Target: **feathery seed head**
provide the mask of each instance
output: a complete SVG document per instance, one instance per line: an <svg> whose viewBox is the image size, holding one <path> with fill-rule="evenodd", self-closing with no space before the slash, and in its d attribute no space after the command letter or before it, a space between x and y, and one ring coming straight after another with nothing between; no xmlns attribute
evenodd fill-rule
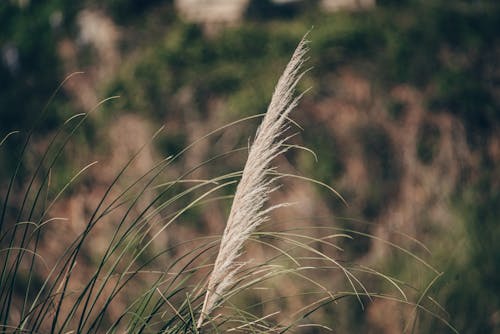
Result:
<svg viewBox="0 0 500 334"><path fill-rule="evenodd" d="M222 236L218 255L209 279L206 293L201 313L197 325L199 329L202 325L204 320L214 309L219 301L235 281L235 275L239 267L236 261L245 242L256 228L267 220L270 211L282 205L276 205L264 210L264 206L274 188L273 183L277 177L268 177L272 170L271 163L274 158L287 150L283 145L286 139L278 139L286 129L290 112L296 107L301 96L294 97L294 91L302 75L301 70L307 51L307 44L306 35L300 42L278 82L263 120L257 131L254 141L250 147L248 157L239 183L233 201L226 227Z"/></svg>

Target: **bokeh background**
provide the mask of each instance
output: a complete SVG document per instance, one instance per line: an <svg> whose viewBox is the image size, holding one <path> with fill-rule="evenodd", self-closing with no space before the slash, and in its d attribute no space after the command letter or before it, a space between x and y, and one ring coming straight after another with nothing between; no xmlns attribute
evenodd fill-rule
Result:
<svg viewBox="0 0 500 334"><path fill-rule="evenodd" d="M297 202L290 213L276 212L273 220L288 221L297 215L307 218L300 224L339 225L394 242L400 242L402 232L425 244L430 254L413 245L409 248L444 273L430 288L429 294L445 308L448 320L462 333L500 333L500 4L494 0L319 0L315 1L257 0L79 0L3 0L0 4L0 139L13 130L27 130L35 125L34 141L20 175L28 175L57 127L70 116L93 109L104 97L121 96L99 107L52 168L51 187L58 190L78 170L93 160L100 160L99 168L91 170L57 202L52 215L70 217L71 226L50 232L40 248L47 254L59 254L65 242L50 242L56 239L73 238L121 166L163 123L167 127L154 145L146 150L128 172L128 177L137 177L153 166L158 159L175 153L212 130L237 119L265 112L273 87L300 38L310 30L309 70L299 89L309 89L293 117L304 129L293 142L313 149L320 158L316 163L307 152L292 151L277 161L282 170L313 177L336 188L349 203L348 207L320 187L286 180L272 200ZM323 321L340 333L402 333L408 311L397 303L377 299L362 310L354 300L331 305L322 313ZM345 245L345 259L378 268L385 273L424 284L433 276L403 255L369 238L359 238ZM223 203L191 210L181 218L174 231L159 239L159 246L205 234L221 234L229 204ZM245 144L253 133L256 123L240 125L213 139L200 142L172 167L168 175L179 175L209 158ZM18 158L20 142L13 137L0 150L0 184L2 197ZM202 180L242 168L243 154L194 171L189 177ZM444 333L448 331L438 319L427 316L419 319L418 333ZM46 118L36 121L48 100L66 76L76 71L86 72L71 78L48 106ZM101 243L97 235L88 248L89 262Z"/></svg>

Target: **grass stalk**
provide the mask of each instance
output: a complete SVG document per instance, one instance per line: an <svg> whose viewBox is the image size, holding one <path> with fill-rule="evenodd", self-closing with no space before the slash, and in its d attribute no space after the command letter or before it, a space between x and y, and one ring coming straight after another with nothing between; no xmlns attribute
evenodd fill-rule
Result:
<svg viewBox="0 0 500 334"><path fill-rule="evenodd" d="M290 60L278 82L265 116L258 130L251 146L241 179L238 185L223 235L220 244L219 251L207 284L205 296L201 312L197 322L197 327L201 328L206 318L213 312L220 300L235 281L235 274L240 266L237 261L244 244L255 229L267 220L269 212L279 206L264 209L265 204L274 188L273 183L277 177L270 178L268 174L273 171L271 164L272 160L288 149L284 146L286 139L279 139L287 128L288 116L298 103L300 97L294 97L295 88L302 75L301 70L307 51L307 41L304 37L300 42Z"/></svg>

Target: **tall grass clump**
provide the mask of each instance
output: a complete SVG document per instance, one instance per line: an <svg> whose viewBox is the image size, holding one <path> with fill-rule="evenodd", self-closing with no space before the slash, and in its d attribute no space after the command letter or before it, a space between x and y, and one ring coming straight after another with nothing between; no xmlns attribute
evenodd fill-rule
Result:
<svg viewBox="0 0 500 334"><path fill-rule="evenodd" d="M82 166L55 190L52 181L53 173L70 142L95 110L70 117L48 140L46 148L34 165L24 166L32 154L29 149L33 141L33 129L24 137L15 169L3 190L0 220L0 333L134 333L269 332L304 331L308 328L330 329L324 323L330 319L315 315L348 297L353 297L362 309L366 303L376 298L401 302L401 307L409 309L408 329L415 328L418 314L432 314L449 326L424 286L423 291L366 266L352 264L341 258L342 250L337 241L363 237L377 239L369 235L330 224L317 226L300 222L295 226L274 224L271 231L263 231L263 224L270 220L271 212L288 204L266 205L272 192L279 188L278 179L293 177L322 185L338 194L329 186L302 176L280 173L273 165L274 159L285 151L301 147L288 144L291 111L297 106L300 96L294 93L302 74L308 43L303 39L299 44L276 87L267 111L251 144L210 158L172 178L167 176L168 169L197 143L263 115L249 117L214 130L175 154L164 158L140 176L130 180L126 174L161 132L161 128L121 168L110 183L102 187L97 200L80 226L64 217L56 216L54 208L86 174L100 165L95 162ZM161 240L192 211L205 208L214 202L225 203L233 201L222 237L202 236L168 242ZM194 172L206 165L248 151L245 169L206 179L191 178ZM385 242L438 277L439 273L426 262L400 245ZM258 260L250 261L243 250L247 243L266 250ZM387 291L371 292L362 279L379 279L387 283ZM289 294L271 293L285 278L290 285ZM20 138L22 134L13 132L2 138L0 146ZM60 234L68 234L71 238L58 239ZM227 194L237 184L234 196ZM51 244L58 252L49 252Z"/></svg>

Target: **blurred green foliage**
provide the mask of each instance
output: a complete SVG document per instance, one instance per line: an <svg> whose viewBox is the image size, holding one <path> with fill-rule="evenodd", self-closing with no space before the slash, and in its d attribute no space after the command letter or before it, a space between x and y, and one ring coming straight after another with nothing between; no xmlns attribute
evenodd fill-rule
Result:
<svg viewBox="0 0 500 334"><path fill-rule="evenodd" d="M107 94L118 94L123 97L120 101L122 108L146 113L153 118L167 118L175 114L179 103L175 98L177 94L187 90L190 94L189 102L193 112L202 117L207 108L208 101L216 96L228 99L229 116L246 115L264 112L275 81L270 79L279 75L279 64L284 63L298 36L288 36L283 33L271 36L265 27L252 25L233 30L224 31L215 39L205 39L199 26L179 22L170 28L168 36L155 41L136 62L124 68L119 77L111 84Z"/></svg>
<svg viewBox="0 0 500 334"><path fill-rule="evenodd" d="M1 55L0 68L0 124L2 124L1 135L12 129L23 129L31 127L51 95L61 81L63 76L57 54L57 42L63 33L64 29L69 26L74 14L75 6L58 0L33 1L24 7L13 1L3 1L0 5L0 51ZM58 124L60 120L58 116L65 99L62 93L52 106L42 128L52 128Z"/></svg>
<svg viewBox="0 0 500 334"><path fill-rule="evenodd" d="M432 231L434 237L432 242L427 245L433 250L434 266L444 273L430 289L430 293L441 305L448 314L453 325L462 333L468 334L479 333L497 333L500 329L500 323L498 319L498 311L500 307L500 281L498 277L498 264L500 260L500 246L498 242L500 235L500 225L498 224L500 195L497 176L486 172L480 180L463 191L459 192L454 199L455 219L453 226L448 226ZM445 332L446 328L435 318L422 316L419 320L419 330L424 333L433 332ZM395 273L412 273L413 269L403 259L393 259L387 262L391 264Z"/></svg>
<svg viewBox="0 0 500 334"><path fill-rule="evenodd" d="M431 164L433 160L439 149L440 136L440 132L439 128L435 125L428 122L425 122L419 130L418 136L417 151L417 155L420 161L427 165Z"/></svg>
<svg viewBox="0 0 500 334"><path fill-rule="evenodd" d="M498 263L500 263L500 226L497 221L500 216L500 192L498 188L498 174L489 176L487 172L480 181L462 194L457 201L458 223L464 224L467 243L463 244L455 244L454 254L464 253L465 261L461 262L452 258L448 268L444 267L446 273L435 291L445 291L442 301L447 311L454 315L457 328L461 329L463 333L497 333L500 329L499 313L500 307L500 280L498 274Z"/></svg>
<svg viewBox="0 0 500 334"><path fill-rule="evenodd" d="M373 126L369 126L364 128L359 129L358 135L362 145L364 164L371 166L368 169L370 184L368 191L368 197L362 213L366 219L371 220L377 217L382 209L386 206L391 198L397 198L400 175L400 168L396 153L390 139L383 129Z"/></svg>

